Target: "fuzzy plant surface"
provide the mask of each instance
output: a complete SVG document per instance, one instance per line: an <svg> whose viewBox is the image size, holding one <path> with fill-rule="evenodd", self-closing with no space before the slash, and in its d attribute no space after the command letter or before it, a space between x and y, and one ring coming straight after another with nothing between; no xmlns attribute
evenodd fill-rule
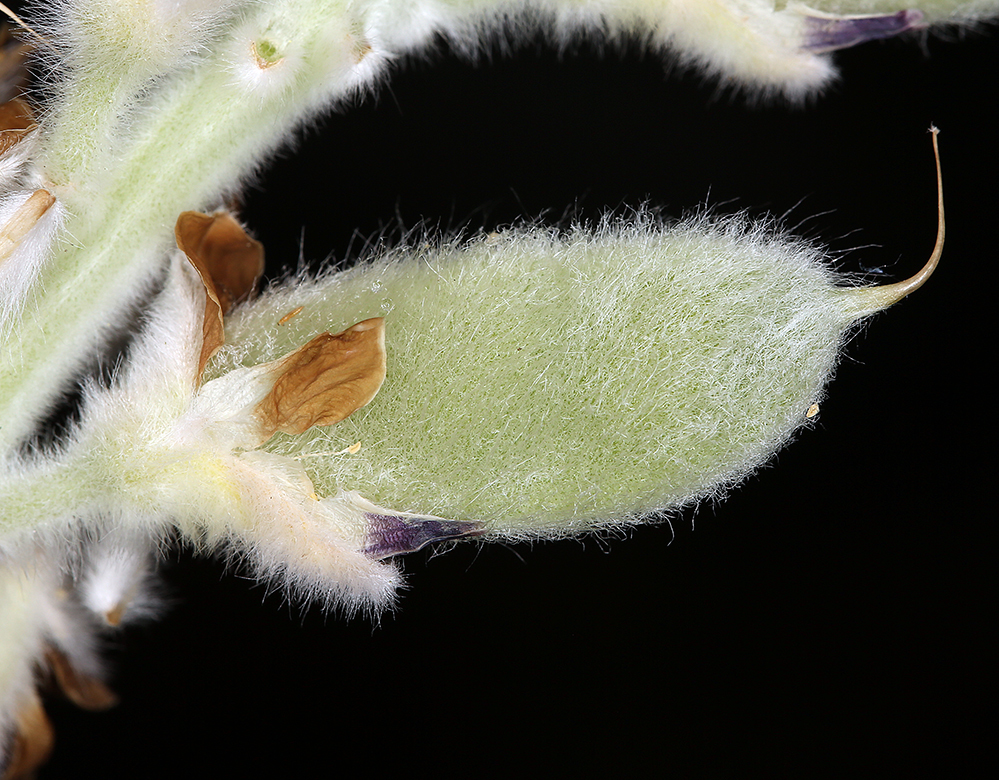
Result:
<svg viewBox="0 0 999 780"><path fill-rule="evenodd" d="M151 571L157 555L173 542L233 556L262 581L345 612L390 608L402 579L391 558L445 540L553 539L649 521L724 492L766 461L815 415L845 339L862 319L906 296L933 272L943 244L942 194L937 246L923 270L907 281L880 287L854 286L832 271L824 251L763 223L704 214L668 224L647 213L562 229L527 227L471 238L421 241L343 271L287 278L255 294L264 251L232 214L234 196L305 121L377 84L393 61L445 37L471 56L496 37L541 28L560 46L583 36L641 40L679 63L753 97L802 101L836 78L829 51L939 23L967 23L995 14L996 3L931 3L918 11L892 3L646 2L346 2L323 0L141 2L58 0L25 9L20 39L4 46L2 81L14 91L27 61L35 81L0 110L0 754L4 777L25 776L46 757L53 738L35 684L50 677L82 707L103 708L114 702L97 651L100 635L151 610Z"/></svg>

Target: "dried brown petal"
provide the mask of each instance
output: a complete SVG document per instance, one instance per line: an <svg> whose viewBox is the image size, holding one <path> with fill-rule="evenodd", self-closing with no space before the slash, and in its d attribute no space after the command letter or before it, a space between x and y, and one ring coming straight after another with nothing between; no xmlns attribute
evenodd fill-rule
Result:
<svg viewBox="0 0 999 780"><path fill-rule="evenodd" d="M178 235L178 244L200 276L206 291L206 298L202 329L202 345L196 374L194 380L196 384L200 384L204 369L208 361L224 343L223 310L210 274L207 269L197 256L193 256L185 250Z"/></svg>
<svg viewBox="0 0 999 780"><path fill-rule="evenodd" d="M8 221L0 230L0 262L6 260L15 250L20 242L29 231L56 201L55 197L45 189L38 189L23 203Z"/></svg>
<svg viewBox="0 0 999 780"><path fill-rule="evenodd" d="M24 99L14 98L0 105L0 131L20 130L22 131L31 129L36 126L31 108Z"/></svg>
<svg viewBox="0 0 999 780"><path fill-rule="evenodd" d="M77 670L63 653L49 645L45 651L45 659L58 686L68 699L81 708L89 710L105 710L118 703L115 694L100 680Z"/></svg>
<svg viewBox="0 0 999 780"><path fill-rule="evenodd" d="M255 413L265 439L279 431L291 434L299 434L316 425L329 425L341 421L373 399L384 381L386 370L383 318L374 318L360 322L336 335L324 333L276 363L275 370L279 374L270 393L256 406Z"/></svg>
<svg viewBox="0 0 999 780"><path fill-rule="evenodd" d="M183 212L177 221L176 230L178 246L192 259L196 257L204 266L212 280L224 316L235 304L251 297L264 270L264 250L261 244L247 235L238 222L227 211L209 215L193 212Z"/></svg>
<svg viewBox="0 0 999 780"><path fill-rule="evenodd" d="M201 277L207 291L202 346L195 382L199 382L208 361L224 342L223 315L236 303L251 295L263 270L263 248L260 243L250 238L232 216L225 212L209 215L191 211L180 214L175 227L177 245L186 255Z"/></svg>
<svg viewBox="0 0 999 780"><path fill-rule="evenodd" d="M3 769L2 780L27 780L34 777L34 771L48 759L54 744L54 732L51 724L36 693L32 690L31 698L23 708L18 712L16 720L16 731L13 737L7 765Z"/></svg>
<svg viewBox="0 0 999 780"><path fill-rule="evenodd" d="M26 102L18 98L16 98L0 105L0 155L3 155L35 127L32 111Z"/></svg>

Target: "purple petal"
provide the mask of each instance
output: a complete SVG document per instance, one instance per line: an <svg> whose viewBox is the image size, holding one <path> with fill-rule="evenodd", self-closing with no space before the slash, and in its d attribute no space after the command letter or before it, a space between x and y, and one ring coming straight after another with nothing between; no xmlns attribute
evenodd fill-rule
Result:
<svg viewBox="0 0 999 780"><path fill-rule="evenodd" d="M484 534L484 529L482 523L463 521L450 521L437 518L403 517L397 515L366 513L369 524L368 543L363 552L371 558L379 559L416 551L431 543Z"/></svg>
<svg viewBox="0 0 999 780"><path fill-rule="evenodd" d="M813 17L806 17L808 31L804 48L816 54L849 47L869 41L890 37L916 27L923 20L923 13L917 10L903 10L891 15L829 18Z"/></svg>

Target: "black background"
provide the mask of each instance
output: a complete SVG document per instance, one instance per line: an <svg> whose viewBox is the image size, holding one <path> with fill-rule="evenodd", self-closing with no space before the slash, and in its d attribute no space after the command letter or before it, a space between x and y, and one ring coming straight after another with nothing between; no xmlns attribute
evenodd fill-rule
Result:
<svg viewBox="0 0 999 780"><path fill-rule="evenodd" d="M831 247L844 271L883 270L890 281L919 269L933 245L936 217L929 123L940 126L949 223L944 263L928 287L876 320L850 345L816 425L726 501L621 539L507 547L464 545L442 556L420 553L403 561L409 583L398 611L376 625L286 604L216 563L180 555L163 566L170 605L160 621L128 630L108 643L119 707L96 715L53 703L58 749L41 778L353 776L360 772L554 776L845 777L971 776L995 738L993 528L993 391L997 178L995 105L999 90L999 39L993 29L958 41L883 41L840 54L842 80L808 108L752 107L687 74L667 74L658 56L584 48L561 59L541 43L475 66L445 53L399 68L379 94L321 122L247 191L244 217L267 247L273 274L304 257L348 262L376 231L426 223L442 229L491 229L525 215L553 222L647 202L676 217L709 200L725 211L785 215L788 226Z"/></svg>

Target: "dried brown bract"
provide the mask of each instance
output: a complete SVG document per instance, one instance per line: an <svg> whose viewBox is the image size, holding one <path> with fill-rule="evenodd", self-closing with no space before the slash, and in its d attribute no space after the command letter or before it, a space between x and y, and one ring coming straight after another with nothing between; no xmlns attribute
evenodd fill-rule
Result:
<svg viewBox="0 0 999 780"><path fill-rule="evenodd" d="M260 422L264 435L268 437L279 431L291 434L299 434L316 425L330 425L342 420L371 401L380 389L386 374L385 330L383 318L372 318L358 323L338 334L323 333L276 363L274 371L281 372L268 395L256 406L255 415Z"/></svg>

